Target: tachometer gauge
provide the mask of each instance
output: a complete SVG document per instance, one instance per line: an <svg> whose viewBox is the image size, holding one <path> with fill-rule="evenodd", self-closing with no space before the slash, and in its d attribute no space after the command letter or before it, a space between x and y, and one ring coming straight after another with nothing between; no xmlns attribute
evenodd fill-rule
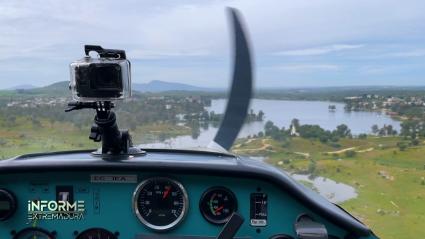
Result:
<svg viewBox="0 0 425 239"><path fill-rule="evenodd" d="M189 205L187 193L182 184L174 180L161 177L156 178L151 178L146 180L139 184L134 193L133 198L133 204L134 210L139 220L146 226L155 230L168 230L176 226L182 221L188 209Z"/></svg>
<svg viewBox="0 0 425 239"><path fill-rule="evenodd" d="M214 187L207 190L202 196L200 202L200 210L204 218L208 221L214 224L224 224L228 221L234 211L235 212L237 209L237 201L235 196L232 191L224 187Z"/></svg>
<svg viewBox="0 0 425 239"><path fill-rule="evenodd" d="M13 238L14 239L55 239L55 238L52 234L45 230L40 228L27 228L18 232Z"/></svg>
<svg viewBox="0 0 425 239"><path fill-rule="evenodd" d="M80 233L76 238L77 239L117 239L117 236L111 232L105 229L99 228L91 228Z"/></svg>

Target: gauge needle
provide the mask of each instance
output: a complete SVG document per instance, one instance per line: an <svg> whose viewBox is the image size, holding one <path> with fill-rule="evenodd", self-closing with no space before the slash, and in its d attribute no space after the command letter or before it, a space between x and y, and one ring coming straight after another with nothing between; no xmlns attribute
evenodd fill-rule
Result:
<svg viewBox="0 0 425 239"><path fill-rule="evenodd" d="M218 207L216 210L215 208L215 213L217 213L221 211L224 207L225 206L222 206Z"/></svg>
<svg viewBox="0 0 425 239"><path fill-rule="evenodd" d="M170 186L167 190L166 188L166 192L165 190L163 194L163 199L165 199L167 197L171 190L171 188Z"/></svg>

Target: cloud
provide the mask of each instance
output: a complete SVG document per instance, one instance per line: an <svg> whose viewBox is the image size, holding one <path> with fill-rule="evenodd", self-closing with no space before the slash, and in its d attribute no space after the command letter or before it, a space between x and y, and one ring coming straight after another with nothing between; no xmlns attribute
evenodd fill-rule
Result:
<svg viewBox="0 0 425 239"><path fill-rule="evenodd" d="M403 75L407 76L405 77L411 76L411 74L418 71L423 72L425 68L425 63L422 62L411 64L400 63L398 64L368 65L363 66L359 68L359 72L362 74L373 75L386 75L390 76L398 74ZM408 83L405 79L403 83ZM424 84L423 80L421 83ZM422 77L420 76L420 78L424 78Z"/></svg>
<svg viewBox="0 0 425 239"><path fill-rule="evenodd" d="M334 44L336 45L322 46L323 47L310 48L294 50L284 51L274 53L274 55L293 56L304 56L321 55L339 51L355 49L361 48L365 45L360 45L340 44Z"/></svg>
<svg viewBox="0 0 425 239"><path fill-rule="evenodd" d="M400 52L394 52L383 55L386 57L403 57L425 57L425 49L414 49L416 50L412 50Z"/></svg>
<svg viewBox="0 0 425 239"><path fill-rule="evenodd" d="M277 69L286 71L297 72L317 71L335 71L340 69L340 66L332 64L293 64L291 65L285 65L276 67Z"/></svg>
<svg viewBox="0 0 425 239"><path fill-rule="evenodd" d="M173 79L177 71L168 69L168 65L179 65L186 61L192 66L196 64L197 68L190 68L197 74L188 74L184 82L202 85L209 83L211 74L224 77L215 79L214 84L227 87L228 81L227 74L231 59L231 35L225 12L225 6L236 7L242 12L249 30L257 67L280 65L283 70L294 72L293 79L305 71L323 73L335 71L353 74L345 70L367 63L361 61L368 55L375 56L379 55L366 51L373 45L395 44L408 46L411 48L385 48L377 53L401 58L418 59L424 55L425 29L425 0L378 0L374 1L366 0L297 0L212 0L200 1L192 0L170 1L142 0L77 0L73 1L61 0L28 0L14 1L0 0L0 60L7 61L8 65L20 66L24 60L26 67L21 71L19 67L9 68L0 66L4 87L10 87L14 84L34 83L32 77L48 82L67 80L67 63L82 57L84 44L98 44L108 48L126 49L129 59L144 60L138 81L149 81L153 78L166 78ZM257 76L259 80L258 85L271 81L274 71L269 67L270 72L261 71ZM269 53L286 56L298 56L291 58L298 61L287 64ZM149 76L142 70L159 65L165 66L160 72L150 71ZM40 70L52 65L63 67L49 67L49 74L40 74ZM341 62L342 58L356 55L350 62ZM212 61L216 64L207 71L202 70L209 68ZM309 56L314 56L317 61L312 62ZM30 69L34 69L34 74L27 74ZM316 79L328 77L324 74Z"/></svg>
<svg viewBox="0 0 425 239"><path fill-rule="evenodd" d="M206 57L211 55L213 54L206 49L201 49L197 50L195 49L186 51L182 50L156 51L151 50L145 51L135 49L137 50L131 50L126 54L131 55L132 59L137 60L161 59L177 58L188 57Z"/></svg>

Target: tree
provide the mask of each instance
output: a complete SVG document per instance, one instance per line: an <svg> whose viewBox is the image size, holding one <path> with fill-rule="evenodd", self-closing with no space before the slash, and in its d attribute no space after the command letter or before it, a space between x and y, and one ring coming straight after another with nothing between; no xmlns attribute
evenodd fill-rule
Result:
<svg viewBox="0 0 425 239"><path fill-rule="evenodd" d="M338 125L336 129L335 134L340 137L343 138L351 136L351 131L348 127L347 125L343 124L339 125Z"/></svg>
<svg viewBox="0 0 425 239"><path fill-rule="evenodd" d="M385 127L384 129L385 125L383 128L379 129L378 134L380 136L385 136L386 134L387 133Z"/></svg>
<svg viewBox="0 0 425 239"><path fill-rule="evenodd" d="M259 121L263 121L264 117L264 113L261 109L258 114L257 120Z"/></svg>
<svg viewBox="0 0 425 239"><path fill-rule="evenodd" d="M378 134L379 130L379 129L378 125L374 124L371 128L372 129L372 133L374 134Z"/></svg>
<svg viewBox="0 0 425 239"><path fill-rule="evenodd" d="M298 132L302 138L318 138L323 135L325 134L325 130L323 129L318 125L302 125L298 127Z"/></svg>
<svg viewBox="0 0 425 239"><path fill-rule="evenodd" d="M409 120L401 123L401 129L400 133L401 135L406 137L410 136L412 137L416 137L416 134L419 130L420 126L418 121L413 120Z"/></svg>
<svg viewBox="0 0 425 239"><path fill-rule="evenodd" d="M271 121L267 121L264 127L265 133L267 136L269 131L270 132L271 132L275 126L273 122Z"/></svg>
<svg viewBox="0 0 425 239"><path fill-rule="evenodd" d="M386 128L386 135L393 135L393 132L394 130L392 125L387 125Z"/></svg>
<svg viewBox="0 0 425 239"><path fill-rule="evenodd" d="M419 145L420 141L419 140L415 138L416 139L412 139L411 141L411 145L415 146Z"/></svg>

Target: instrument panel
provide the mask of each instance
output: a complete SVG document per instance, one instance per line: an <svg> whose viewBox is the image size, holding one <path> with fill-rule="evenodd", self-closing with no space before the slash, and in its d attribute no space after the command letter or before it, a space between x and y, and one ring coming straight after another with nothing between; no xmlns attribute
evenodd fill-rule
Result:
<svg viewBox="0 0 425 239"><path fill-rule="evenodd" d="M198 236L193 238L215 238L233 214L238 212L245 220L234 238L295 238L293 226L298 215L306 213L323 222L332 235L344 235L344 231L311 212L292 197L270 183L252 179L201 175L150 173L120 172L103 173L79 172L47 173L40 174L26 173L19 175L0 175L0 239L23 239L33 238L42 239L104 239L185 238L189 236ZM67 202L74 207L68 208L60 202Z"/></svg>

